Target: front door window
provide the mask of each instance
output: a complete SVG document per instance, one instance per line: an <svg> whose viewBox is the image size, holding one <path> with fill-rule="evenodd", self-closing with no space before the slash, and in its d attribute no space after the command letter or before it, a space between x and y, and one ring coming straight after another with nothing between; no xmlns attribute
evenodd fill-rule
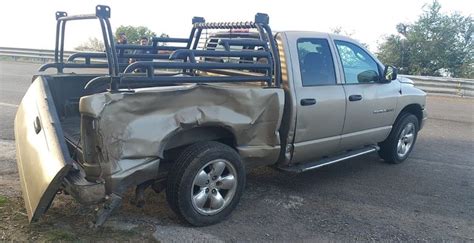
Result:
<svg viewBox="0 0 474 243"><path fill-rule="evenodd" d="M343 41L335 41L337 47L338 53L342 63L345 79L345 84L371 83L375 83L379 80L380 76L378 65L373 58L369 55L363 49L352 43L347 42Z"/></svg>

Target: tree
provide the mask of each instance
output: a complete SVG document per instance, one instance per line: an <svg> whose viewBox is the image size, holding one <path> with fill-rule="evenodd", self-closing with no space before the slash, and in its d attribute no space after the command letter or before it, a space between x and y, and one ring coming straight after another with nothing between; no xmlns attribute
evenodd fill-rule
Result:
<svg viewBox="0 0 474 243"><path fill-rule="evenodd" d="M354 31L350 31L344 30L341 26L337 26L333 28L331 28L331 32L335 34L342 35L346 36L351 37L354 35Z"/></svg>
<svg viewBox="0 0 474 243"><path fill-rule="evenodd" d="M416 22L412 24L399 23L396 27L398 34L387 36L379 46L378 56L382 62L395 65L399 67L401 72L406 74L438 76L442 75L473 78L474 76L474 46L472 40L474 32L473 24L473 20L471 16L463 16L458 13L444 14L441 11L441 5L435 0L431 4L424 6L423 12Z"/></svg>
<svg viewBox="0 0 474 243"><path fill-rule="evenodd" d="M115 32L115 36L117 37L119 33L125 33L126 36L129 44L136 44L138 43L140 38L144 36L148 37L149 38L157 35L156 34L156 33L152 31L148 28L144 26L137 26L139 27L131 26L124 26L122 25L117 28Z"/></svg>
<svg viewBox="0 0 474 243"><path fill-rule="evenodd" d="M95 38L89 38L87 42L85 42L78 46L74 48L75 50L80 51L96 51L100 52L105 50L105 47L103 41L99 40L100 39L93 37Z"/></svg>
<svg viewBox="0 0 474 243"><path fill-rule="evenodd" d="M379 46L379 51L377 54L378 58L384 63L394 65L399 69L399 73L404 74L414 74L411 69L411 65L407 65L410 63L410 58L409 51L410 47L406 39L399 35L391 35L386 38L384 43Z"/></svg>
<svg viewBox="0 0 474 243"><path fill-rule="evenodd" d="M163 33L159 36L162 38L168 38L171 36L167 35L169 34ZM166 46L167 45L166 42L161 42L163 43L158 43L158 45L162 46Z"/></svg>
<svg viewBox="0 0 474 243"><path fill-rule="evenodd" d="M337 27L331 28L331 32L335 34L340 35L346 36L352 38L355 32L352 30L353 31L348 31L344 29L340 26L335 26ZM365 43L358 40L357 40L359 43L367 49L369 48L369 45Z"/></svg>

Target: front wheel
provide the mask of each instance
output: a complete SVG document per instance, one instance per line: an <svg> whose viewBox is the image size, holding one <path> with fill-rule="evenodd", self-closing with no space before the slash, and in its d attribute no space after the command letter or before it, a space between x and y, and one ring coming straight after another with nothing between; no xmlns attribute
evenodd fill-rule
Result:
<svg viewBox="0 0 474 243"><path fill-rule="evenodd" d="M190 146L183 151L176 161L174 168L169 172L166 193L168 202L173 211L191 224L197 226L204 226L214 224L219 222L226 218L233 210L236 206L243 192L245 184L245 170L237 152L228 146L217 142L202 142Z"/></svg>
<svg viewBox="0 0 474 243"><path fill-rule="evenodd" d="M417 118L414 114L405 113L400 116L397 120L389 136L386 140L379 144L380 148L379 154L382 159L389 163L400 163L406 160L414 147L419 129L419 123Z"/></svg>

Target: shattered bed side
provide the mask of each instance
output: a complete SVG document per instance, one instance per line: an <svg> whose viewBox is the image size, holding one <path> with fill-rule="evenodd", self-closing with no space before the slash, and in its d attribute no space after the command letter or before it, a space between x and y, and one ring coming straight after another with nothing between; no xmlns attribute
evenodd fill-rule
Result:
<svg viewBox="0 0 474 243"><path fill-rule="evenodd" d="M234 85L193 85L137 89L133 92L111 93L102 93L80 98L80 109L82 117L81 138L85 162L85 169L88 180L105 180L107 194L120 194L128 187L157 177L160 160L169 141L181 132L200 127L220 127L230 132L234 136L236 148L247 166L251 166L276 162L280 151L280 139L278 131L283 113L284 94L282 89L264 89L258 86Z"/></svg>

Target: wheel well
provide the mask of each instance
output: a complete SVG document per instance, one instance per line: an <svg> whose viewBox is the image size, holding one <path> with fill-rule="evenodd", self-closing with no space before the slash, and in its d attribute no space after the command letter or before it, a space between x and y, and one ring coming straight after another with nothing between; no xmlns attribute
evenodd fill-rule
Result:
<svg viewBox="0 0 474 243"><path fill-rule="evenodd" d="M172 160L179 154L181 150L189 145L193 144L197 142L208 141L217 141L227 145L234 148L237 144L236 139L233 133L229 130L225 128L217 126L209 126L207 127L197 127L181 131L175 134L170 138L168 140L164 149L164 159L168 160Z"/></svg>
<svg viewBox="0 0 474 243"><path fill-rule="evenodd" d="M400 115L404 113L409 113L414 115L417 117L419 124L421 124L423 117L423 112L421 106L418 104L412 104L408 105L402 109L397 118L401 116Z"/></svg>

